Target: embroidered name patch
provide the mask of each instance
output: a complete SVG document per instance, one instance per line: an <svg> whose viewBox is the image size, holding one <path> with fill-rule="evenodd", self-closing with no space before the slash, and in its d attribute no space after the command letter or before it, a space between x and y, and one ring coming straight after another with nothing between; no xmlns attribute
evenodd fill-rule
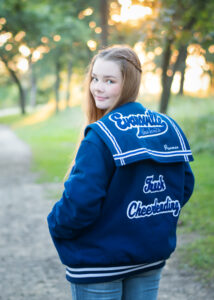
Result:
<svg viewBox="0 0 214 300"><path fill-rule="evenodd" d="M159 175L159 179L158 180L154 180L154 175L151 175L146 177L143 189L144 194L145 193L152 193L161 192L165 191L166 187L165 182L163 178L163 175Z"/></svg>
<svg viewBox="0 0 214 300"><path fill-rule="evenodd" d="M181 208L180 204L178 200L173 200L168 196L167 196L165 201L161 202L158 202L158 198L154 199L154 203L147 205L143 205L142 201L137 201L135 200L131 202L128 206L127 211L127 216L129 219L140 218L148 217L156 215L168 213L172 213L173 216L176 217L178 216Z"/></svg>
<svg viewBox="0 0 214 300"><path fill-rule="evenodd" d="M165 133L168 130L168 126L166 122L159 116L155 114L151 111L146 109L145 114L136 114L138 115L131 114L127 116L124 116L120 113L115 113L110 115L109 118L112 122L114 122L116 127L120 130L125 131L130 130L134 128L137 128L137 136L138 138L142 138L160 135Z"/></svg>

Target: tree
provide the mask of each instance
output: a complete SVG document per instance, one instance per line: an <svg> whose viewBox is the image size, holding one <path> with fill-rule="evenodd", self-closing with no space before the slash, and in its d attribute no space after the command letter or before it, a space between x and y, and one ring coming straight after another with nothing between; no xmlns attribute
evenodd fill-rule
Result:
<svg viewBox="0 0 214 300"><path fill-rule="evenodd" d="M187 47L185 47L184 51L182 53L183 57L182 55L181 59L180 68L179 66L178 71L180 71L181 77L180 84L179 88L178 95L183 95L184 91L184 83L185 77L186 63L187 53L188 55L187 51Z"/></svg>
<svg viewBox="0 0 214 300"><path fill-rule="evenodd" d="M9 36L1 46L0 51L0 58L4 63L9 73L18 87L19 91L21 111L25 114L26 94L26 88L24 80L24 75L18 66L18 62L22 59L26 65L26 70L28 63L31 89L30 94L30 100L33 105L36 101L37 83L37 75L40 71L35 68L36 61L34 53L37 53L41 59L46 52L51 59L43 61L43 63L54 64L56 77L55 83L56 109L58 109L58 103L60 99L59 90L61 80L60 73L63 69L68 68L68 83L70 80L72 72L71 66L77 64L81 60L86 60L87 50L86 42L90 34L88 24L78 19L76 15L77 11L75 5L78 1L65 1L45 0L39 4L32 2L13 0L8 0L6 5L4 1L0 0L0 5L2 20L5 20L5 24L0 29L0 37ZM69 92L67 88L67 99L69 99Z"/></svg>
<svg viewBox="0 0 214 300"><path fill-rule="evenodd" d="M109 9L108 4L109 6L109 1L107 0L101 0L100 3L100 21L102 30L101 35L101 43L102 47L104 47L108 45L108 25L109 13Z"/></svg>
<svg viewBox="0 0 214 300"><path fill-rule="evenodd" d="M185 65L185 61L188 54L187 51L187 47L192 43L201 43L205 40L210 40L210 33L214 31L214 23L213 16L214 2L211 0L183 0L179 1L175 0L163 0L151 1L147 0L143 2L143 5L151 7L154 12L146 19L142 20L141 24L135 30L135 37L141 29L141 35L140 40L142 40L146 46L146 49L152 51L157 47L161 47L163 50L161 63L162 75L161 81L162 83L162 91L160 101L160 111L166 114L170 98L172 84L174 76L177 71L182 71L182 80L184 79ZM140 4L142 1L136 1L134 3Z"/></svg>
<svg viewBox="0 0 214 300"><path fill-rule="evenodd" d="M0 30L0 36L2 41L0 46L0 57L18 88L20 101L21 112L25 114L26 96L26 88L22 80L23 76L22 71L23 69L27 70L28 63L32 65L35 61L33 57L33 53L38 47L42 45L41 39L47 28L46 25L48 22L48 14L39 12L35 9L29 9L29 5L24 1L12 0L7 1L7 5L1 0L0 3L0 7L3 24Z"/></svg>
<svg viewBox="0 0 214 300"><path fill-rule="evenodd" d="M83 63L86 63L88 50L87 43L88 39L90 36L90 29L87 23L77 17L81 12L75 0L72 4L65 1L61 1L57 3L55 0L50 0L49 4L51 8L52 21L52 31L51 35L57 42L51 46L51 52L49 56L51 57L52 63L55 67L55 89L56 111L59 109L60 93L59 91L61 83L61 72L65 69L67 73L66 88L66 105L68 106L70 99L70 83L72 74L72 70L73 66L79 66Z"/></svg>
<svg viewBox="0 0 214 300"><path fill-rule="evenodd" d="M211 19L210 9L214 2L198 0L196 1L188 0L182 1L164 0L161 3L161 12L159 15L158 26L162 25L162 30L165 30L165 42L162 63L162 92L160 102L160 110L163 114L167 112L170 96L172 83L175 73L184 63L187 53L187 46L193 41L195 33L203 30L209 24ZM172 61L173 48L177 50L177 55L176 60ZM201 22L202 18L204 22Z"/></svg>

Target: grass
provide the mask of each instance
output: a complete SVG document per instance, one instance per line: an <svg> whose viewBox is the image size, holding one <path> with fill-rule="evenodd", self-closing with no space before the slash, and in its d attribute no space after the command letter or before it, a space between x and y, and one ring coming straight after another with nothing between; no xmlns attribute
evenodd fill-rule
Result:
<svg viewBox="0 0 214 300"><path fill-rule="evenodd" d="M180 219L180 223L181 225L178 232L187 233L192 233L197 232L197 238L192 241L180 250L181 263L183 266L187 264L196 270L199 278L206 284L212 283L214 276L214 238L213 234L214 230L214 203L213 188L214 176L213 171L214 167L213 156L211 153L204 153L195 154L195 160L192 167L195 177L195 187L193 195L182 211Z"/></svg>
<svg viewBox="0 0 214 300"><path fill-rule="evenodd" d="M192 149L193 153L208 152L213 154L214 152L214 99L210 97L205 99L201 98L185 97L174 97L172 100L172 104L169 109L169 113L181 126L187 136Z"/></svg>
<svg viewBox="0 0 214 300"><path fill-rule="evenodd" d="M15 116L4 117L0 118L0 123L7 124L12 127L21 139L28 143L31 147L33 155L33 163L32 170L40 173L39 182L62 182L66 172L73 158L76 149L76 145L79 138L80 130L83 125L83 116L80 107L74 107L74 108L65 110L53 115L50 118L38 123L26 126L24 125L27 118L29 119L29 115L22 118Z"/></svg>
<svg viewBox="0 0 214 300"><path fill-rule="evenodd" d="M184 212L182 216L182 220L187 226L186 226L189 231L199 231L202 233L213 234L214 222L213 214L214 210L213 181L214 178L213 171L214 166L212 154L202 153L195 156L195 161L192 165L192 168L195 175L195 188L194 193L190 200L187 204ZM202 220L203 218L203 222L198 222L198 220ZM194 210L191 209L194 208Z"/></svg>
<svg viewBox="0 0 214 300"><path fill-rule="evenodd" d="M12 115L1 117L0 118L0 124L2 124L12 126L18 122L22 120L23 120L23 116L19 114L20 115Z"/></svg>
<svg viewBox="0 0 214 300"><path fill-rule="evenodd" d="M197 272L194 272L198 278L204 285L208 286L213 285L214 271L214 265L213 261L214 253L214 237L211 235L204 236L195 241L190 243L183 248L179 251L180 255L181 263L181 267L183 267L187 265L195 270Z"/></svg>
<svg viewBox="0 0 214 300"><path fill-rule="evenodd" d="M190 143L194 156L195 161L191 164L195 177L195 187L193 195L182 211L180 221L182 225L179 229L179 232L198 233L197 238L182 248L180 252L181 262L183 266L188 265L197 271L198 278L206 284L213 283L214 273L214 223L214 171L214 161L213 157L214 151L214 102L213 98L203 99L198 99L186 97L185 98L176 97L172 101L169 111L170 115L179 123L186 134Z"/></svg>
<svg viewBox="0 0 214 300"><path fill-rule="evenodd" d="M182 262L194 268L202 279L208 283L211 282L214 276L214 238L213 234L214 230L214 198L213 193L214 171L214 162L213 158L214 146L214 102L212 98L203 99L190 97L172 97L169 110L169 115L173 117L181 126L188 138L194 155L195 160L191 165L196 178L195 189L193 195L182 211L179 231L188 233L197 232L198 239L190 242L180 250ZM14 128L17 134L31 146L34 160L33 169L40 172L40 182L55 182L62 181L68 167L75 152L76 146L81 128L83 124L83 116L79 107L75 107L61 112L42 122L33 125L23 126L17 126L24 117L14 116L0 118L0 123L8 124ZM151 101L144 106L157 110L157 102Z"/></svg>

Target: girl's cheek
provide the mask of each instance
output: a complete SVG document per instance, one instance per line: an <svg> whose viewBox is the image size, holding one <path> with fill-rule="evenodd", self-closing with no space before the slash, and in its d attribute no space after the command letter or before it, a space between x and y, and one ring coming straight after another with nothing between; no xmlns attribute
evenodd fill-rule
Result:
<svg viewBox="0 0 214 300"><path fill-rule="evenodd" d="M121 88L121 86L119 85L114 85L116 86L112 87L111 91L116 94L120 92Z"/></svg>

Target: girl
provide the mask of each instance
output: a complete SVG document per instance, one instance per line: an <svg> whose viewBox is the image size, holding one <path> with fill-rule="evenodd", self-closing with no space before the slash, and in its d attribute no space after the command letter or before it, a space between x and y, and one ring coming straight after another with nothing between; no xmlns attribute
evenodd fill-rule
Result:
<svg viewBox="0 0 214 300"><path fill-rule="evenodd" d="M66 277L71 284L72 300L104 299L113 300L125 299L129 300L147 299L152 300L157 299L158 288L162 268L176 246L176 226L181 209L191 196L194 184L194 178L189 163L193 159L192 154L185 136L177 124L169 117L149 110L136 101L141 79L141 65L136 53L130 48L126 46L115 46L100 51L92 60L89 72L88 101L88 125L85 130L84 137L77 153L75 163L65 184L65 188L61 200L56 203L48 217L49 230L62 263L66 266Z"/></svg>

